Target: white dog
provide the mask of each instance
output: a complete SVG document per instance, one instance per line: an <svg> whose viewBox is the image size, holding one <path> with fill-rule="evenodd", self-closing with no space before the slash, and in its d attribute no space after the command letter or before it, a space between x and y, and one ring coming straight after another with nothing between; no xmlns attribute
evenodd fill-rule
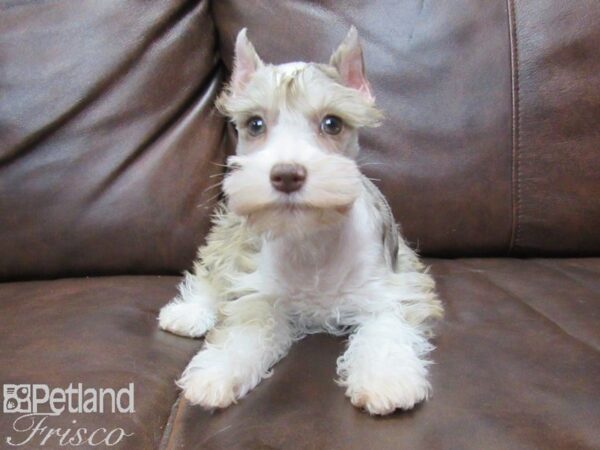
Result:
<svg viewBox="0 0 600 450"><path fill-rule="evenodd" d="M201 248L192 273L186 273L178 296L160 311L160 328L183 336L197 337L208 332L203 349L191 360L178 383L189 402L208 408L223 408L235 402L271 374L271 367L285 356L293 342L312 332L351 333L346 352L337 360L339 381L353 404L373 414L388 414L397 409L410 409L430 394L426 354L433 349L428 340L432 323L443 312L434 290L434 281L401 237L386 201L376 187L360 172L355 160L359 151L358 130L365 126L376 126L381 118L364 73L362 53L356 30L352 28L327 65L310 63L263 64L243 30L237 35L232 82L218 100L217 107L235 123L239 137L236 156L228 158L229 170L222 185L228 202L219 208L205 246Z"/></svg>

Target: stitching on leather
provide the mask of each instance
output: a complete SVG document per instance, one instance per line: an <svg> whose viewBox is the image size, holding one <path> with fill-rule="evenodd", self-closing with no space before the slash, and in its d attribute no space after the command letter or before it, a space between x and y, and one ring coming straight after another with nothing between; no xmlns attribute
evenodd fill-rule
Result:
<svg viewBox="0 0 600 450"><path fill-rule="evenodd" d="M519 69L518 46L516 12L515 0L507 0L509 19L509 26L511 61L512 97L512 193L511 197L512 205L512 216L511 235L508 252L510 255L518 244L520 236L521 210L521 185L520 180L521 176L520 151L521 144L520 137L520 132L521 116L519 92Z"/></svg>

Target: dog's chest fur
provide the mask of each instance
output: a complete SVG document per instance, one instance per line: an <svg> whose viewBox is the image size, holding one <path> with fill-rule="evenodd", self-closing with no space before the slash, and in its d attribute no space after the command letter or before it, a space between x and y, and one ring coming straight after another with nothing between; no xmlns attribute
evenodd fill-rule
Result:
<svg viewBox="0 0 600 450"><path fill-rule="evenodd" d="M308 327L327 327L336 322L335 326L343 325L343 317L357 314L359 306L380 282L384 262L382 257L381 230L377 222L369 213L368 200L362 197L353 206L348 218L337 227L316 233L307 238L281 238L264 242L259 258L259 269L263 283L268 284L262 288L275 297L277 301L286 303L286 309L299 320L306 323Z"/></svg>

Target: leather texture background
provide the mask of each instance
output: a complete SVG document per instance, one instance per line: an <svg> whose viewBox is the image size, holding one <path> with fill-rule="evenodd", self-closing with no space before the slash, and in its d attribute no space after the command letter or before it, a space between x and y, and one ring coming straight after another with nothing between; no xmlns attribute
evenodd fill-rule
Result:
<svg viewBox="0 0 600 450"><path fill-rule="evenodd" d="M158 446L177 394L174 381L200 345L200 341L182 338L157 330L156 319L159 308L176 293L177 277L126 276L122 277L103 277L24 282L0 283L0 384L45 384L51 387L67 388L69 384L82 383L84 388L111 388L118 390L133 382L135 413L64 413L46 419L45 425L49 428L75 429L86 428L88 434L100 427L110 430L119 427L134 435L122 440L128 449L152 449ZM0 417L1 448L20 448L6 445L6 438L12 435L14 443L23 442L28 434L14 432L13 421L21 415L1 412ZM59 446L57 436L51 437L45 446L39 445L44 435L43 430L21 448L78 448L74 446ZM24 419L16 428L25 428L28 423ZM101 431L98 438L104 437ZM105 407L110 408L108 400Z"/></svg>
<svg viewBox="0 0 600 450"><path fill-rule="evenodd" d="M141 2L132 0L80 1L0 2L0 96L0 277L5 279L124 273L173 273L188 266L207 231L216 189L206 189L217 181L210 176L222 170L224 121L213 112L213 101L221 85L222 72L217 53L214 27L208 1Z"/></svg>
<svg viewBox="0 0 600 450"><path fill-rule="evenodd" d="M542 252L554 255L582 254L597 255L600 249L600 130L598 126L600 116L600 59L597 54L600 41L600 10L598 2L587 0L579 2L547 1L542 0L528 1L515 0L512 9L513 74L514 80L514 138L513 197L514 209L512 247L519 256Z"/></svg>
<svg viewBox="0 0 600 450"><path fill-rule="evenodd" d="M369 77L386 119L382 127L364 132L361 165L387 196L408 240L426 256L595 255L600 250L600 198L598 113L600 109L599 59L594 57L599 40L600 9L593 0L573 3L541 0L535 2L423 1L329 2L200 1L146 2L108 0L103 2L11 1L1 4L0 47L2 98L0 114L0 276L4 279L123 273L176 273L188 267L207 231L222 162L235 143L233 133L225 133L225 120L213 112L212 103L231 65L232 42L238 30L245 25L263 59L275 63L297 60L325 61L353 23L361 33Z"/></svg>

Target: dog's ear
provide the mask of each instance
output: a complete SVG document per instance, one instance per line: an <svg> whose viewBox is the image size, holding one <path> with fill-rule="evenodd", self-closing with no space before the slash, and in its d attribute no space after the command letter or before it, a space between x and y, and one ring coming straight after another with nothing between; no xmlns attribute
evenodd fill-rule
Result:
<svg viewBox="0 0 600 450"><path fill-rule="evenodd" d="M348 87L355 89L362 93L369 101L374 101L374 97L369 83L365 75L363 55L356 27L352 26L342 42L332 55L330 59L330 65L334 66L340 74L343 84Z"/></svg>
<svg viewBox="0 0 600 450"><path fill-rule="evenodd" d="M252 44L247 37L247 29L243 28L238 34L236 40L234 54L234 61L233 70L231 78L231 86L234 91L239 90L245 86L257 69L263 65L263 64Z"/></svg>

